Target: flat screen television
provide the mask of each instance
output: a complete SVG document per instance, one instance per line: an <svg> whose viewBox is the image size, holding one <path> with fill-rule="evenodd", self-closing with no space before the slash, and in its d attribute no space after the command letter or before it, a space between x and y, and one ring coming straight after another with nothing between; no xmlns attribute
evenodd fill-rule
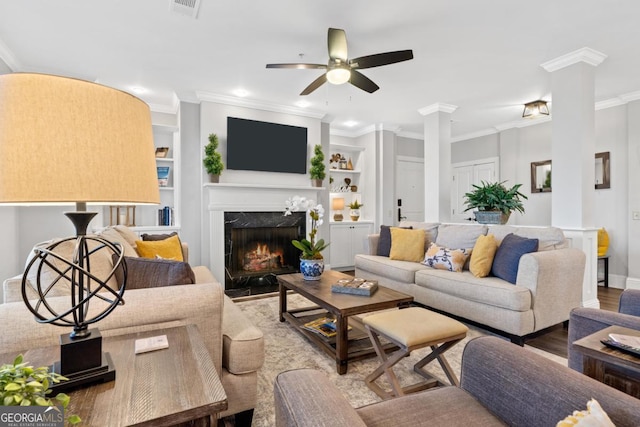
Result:
<svg viewBox="0 0 640 427"><path fill-rule="evenodd" d="M307 128L231 117L227 118L227 168L233 170L243 170L277 172L306 174L307 164Z"/></svg>

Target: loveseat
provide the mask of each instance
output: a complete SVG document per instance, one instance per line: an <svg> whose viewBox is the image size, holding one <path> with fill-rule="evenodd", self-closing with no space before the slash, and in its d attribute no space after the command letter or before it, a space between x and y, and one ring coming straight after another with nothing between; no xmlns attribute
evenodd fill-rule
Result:
<svg viewBox="0 0 640 427"><path fill-rule="evenodd" d="M140 277L136 278L134 265L137 257L135 245L139 237L126 227L118 226L105 229L99 235L107 240L120 243L129 262L129 279L124 296L125 304L117 307L105 318L94 324L105 337L193 324L197 326L219 374L228 399L228 409L218 416L223 417L235 415L237 425L250 425L257 398L257 373L264 361L264 344L262 332L251 323L234 303L224 293L224 287L218 282L207 268L202 266L192 268L196 284L184 284L159 287L140 287ZM60 334L70 332L69 328L37 323L22 299L21 290L22 275L4 281L4 303L0 305L0 324L5 325L0 336L0 348L3 353L19 352L26 349L58 345ZM92 272L111 270L110 258L99 257L92 260ZM57 295L46 300L55 307L69 307L69 299L61 290ZM104 309L104 302L94 298L90 306L90 315ZM185 261L188 256L187 245L182 243L182 251Z"/></svg>
<svg viewBox="0 0 640 427"><path fill-rule="evenodd" d="M489 327L509 337L512 341L522 345L526 336L568 320L571 309L581 305L585 258L583 251L569 247L562 230L554 227L518 227L506 225L489 226L477 224L449 224L414 222L403 222L398 226L424 231L424 252L434 243L442 248L464 249L471 255L460 272L432 268L420 262L402 260L378 254L380 234L369 235L369 254L360 254L355 257L355 276L377 281L382 285L412 295L416 302L439 311ZM511 239L538 239L537 250L524 254L507 267L513 275L513 283L490 274L486 277L477 277L469 271L469 262L474 255L473 249L480 236L494 235L496 243L500 245L507 236Z"/></svg>
<svg viewBox="0 0 640 427"><path fill-rule="evenodd" d="M594 398L614 424L619 427L640 425L640 406L637 399L632 397L537 354L496 337L485 336L471 340L464 349L461 368L460 387L446 386L375 403L355 409L322 372L310 369L291 370L278 374L274 384L276 427L329 426L333 427L434 426L554 426L575 411L584 410L588 401Z"/></svg>

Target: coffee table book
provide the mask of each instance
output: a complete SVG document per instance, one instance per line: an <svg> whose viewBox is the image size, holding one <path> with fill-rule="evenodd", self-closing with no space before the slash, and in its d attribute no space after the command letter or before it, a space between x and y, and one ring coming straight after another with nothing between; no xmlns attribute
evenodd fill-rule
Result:
<svg viewBox="0 0 640 427"><path fill-rule="evenodd" d="M337 281L337 283L333 284L331 290L335 293L341 293L357 295L370 296L375 293L378 288L377 281L363 279L361 278L355 278L353 279L341 279Z"/></svg>

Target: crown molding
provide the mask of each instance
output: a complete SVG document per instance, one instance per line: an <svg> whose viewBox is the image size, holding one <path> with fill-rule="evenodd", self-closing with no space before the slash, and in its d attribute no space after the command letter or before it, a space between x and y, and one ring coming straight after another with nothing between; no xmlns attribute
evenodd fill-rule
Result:
<svg viewBox="0 0 640 427"><path fill-rule="evenodd" d="M596 111L609 108L619 106L628 103L619 97L614 97L616 98L611 98L606 100L600 101L595 103L595 109Z"/></svg>
<svg viewBox="0 0 640 427"><path fill-rule="evenodd" d="M202 91L196 91L196 96L201 102L204 101L227 105L243 107L280 113L289 114L312 118L321 119L325 116L324 112L310 110L289 106L242 98L223 95Z"/></svg>
<svg viewBox="0 0 640 427"><path fill-rule="evenodd" d="M601 64L607 57L607 55L587 47L582 48L559 57L543 63L540 66L550 73L558 70L580 62L584 62L595 67Z"/></svg>
<svg viewBox="0 0 640 427"><path fill-rule="evenodd" d="M419 133L407 131L400 130L396 135L400 137L407 138L411 139L424 140L424 135Z"/></svg>
<svg viewBox="0 0 640 427"><path fill-rule="evenodd" d="M620 95L619 98L623 100L626 103L634 101L640 99L640 91L634 91L636 92L632 92Z"/></svg>
<svg viewBox="0 0 640 427"><path fill-rule="evenodd" d="M450 138L450 143L458 142L489 135L495 134L500 131L496 128L488 128L482 130L455 137Z"/></svg>
<svg viewBox="0 0 640 427"><path fill-rule="evenodd" d="M172 95L172 101L170 105L162 104L148 103L151 111L155 112L171 114L177 114L179 108L180 100L175 92Z"/></svg>
<svg viewBox="0 0 640 427"><path fill-rule="evenodd" d="M2 59L11 70L13 72L17 72L22 68L19 62L13 53L5 43L0 39L0 59Z"/></svg>
<svg viewBox="0 0 640 427"><path fill-rule="evenodd" d="M418 109L418 113L424 116L437 112L452 113L459 107L454 105L442 103L436 103L431 105Z"/></svg>

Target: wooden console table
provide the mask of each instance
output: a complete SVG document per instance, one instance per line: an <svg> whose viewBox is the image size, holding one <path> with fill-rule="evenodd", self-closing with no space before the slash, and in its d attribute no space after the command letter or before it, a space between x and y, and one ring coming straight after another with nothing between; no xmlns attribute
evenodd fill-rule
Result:
<svg viewBox="0 0 640 427"><path fill-rule="evenodd" d="M574 342L573 345L578 352L583 355L583 374L640 399L640 358L602 344L599 340L606 339L610 333L627 335L640 336L640 331L617 326L612 326Z"/></svg>
<svg viewBox="0 0 640 427"><path fill-rule="evenodd" d="M172 426L188 422L192 425L209 426L212 420L215 426L216 414L227 408L227 398L212 360L196 325L103 338L103 351L110 353L116 369L116 380L77 389L68 393L72 398L66 414L76 414L82 418L81 426ZM22 351L25 361L36 367L50 365L59 358L59 346ZM134 351L135 339L167 334L169 348L136 355ZM0 364L12 362L17 354L0 354Z"/></svg>

